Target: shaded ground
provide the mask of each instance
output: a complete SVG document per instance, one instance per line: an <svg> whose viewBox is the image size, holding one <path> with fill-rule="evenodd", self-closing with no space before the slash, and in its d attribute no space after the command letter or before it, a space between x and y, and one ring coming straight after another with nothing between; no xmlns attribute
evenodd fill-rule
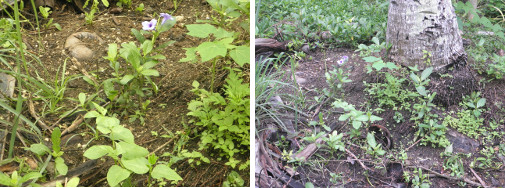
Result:
<svg viewBox="0 0 505 188"><path fill-rule="evenodd" d="M196 19L203 20L209 19L212 13L212 8L202 0L190 0L181 2L176 11L172 1L133 1L132 8L119 10L114 6L108 9L103 9L101 13L95 17L92 26L85 23L84 14L80 13L73 4L57 1L52 11L51 18L62 27L61 31L51 28L42 30L39 36L27 23L23 24L24 38L28 51L39 58L42 64L31 62L31 69L36 70L43 80L53 80L67 61L66 76L82 75L81 68L72 63L68 58L68 52L64 48L65 39L73 33L83 31L95 33L105 41L102 45L92 40L83 40L95 53L94 58L82 62L84 70L97 76L98 83L112 76L108 60L101 58L107 55L107 44L112 43L120 44L124 42L137 41L131 33L132 27L138 30L142 28L141 22L153 19L152 14L166 12L178 17L178 23L171 29L160 36L156 42L160 44L172 40L176 42L169 46L163 54L168 58L161 61L155 68L160 72L160 76L153 78L159 88L159 93L146 99L152 101L144 115L144 123L139 120L129 121L135 113L132 109L127 115L117 112L122 123L135 134L135 142L160 156L165 152L171 153L176 149L175 144L179 142L186 142L182 148L191 150L197 147L199 137L183 139L175 132L193 130L193 125L185 127L187 108L187 103L196 97L191 91L193 80L198 81L203 88L209 90L211 77L210 68L211 64L205 63L200 64L180 63L180 59L185 57L183 48L198 46L202 41L186 35L187 31L184 25L196 23ZM180 161L172 165L183 179L177 186L221 186L227 175L232 169L223 162L211 157L211 164L203 163L198 166L190 165L185 161ZM87 144L92 145L110 142L106 139L102 139L91 141L90 129L84 125L94 126L94 120L85 120L85 123L72 133L76 141L63 149L67 154L63 156L70 170L86 161L82 155L84 150L82 146ZM59 103L63 107L58 114L48 114L41 118L50 125L58 121L60 113L75 108L78 103L76 99L79 93L83 92L89 95L96 93L96 89L79 77L68 82L68 86L65 92L65 99ZM105 179L108 167L112 161L99 161L87 172L82 175L80 186L108 186ZM222 70L217 72L215 90L220 91L226 77L226 71ZM15 155L32 158L30 153L24 151L22 143L18 143ZM133 186L146 186L146 176L133 178ZM70 125L77 115L63 119L59 125L63 129ZM44 114L46 109L42 102L34 100L37 113ZM249 185L249 169L239 172L245 181L245 185ZM141 2L145 5L144 12L140 13L133 11ZM25 9L27 18L34 22L34 16L29 14L31 6ZM171 160L169 156L158 159L165 161ZM170 138L160 137L165 134L174 135ZM218 66L223 66L225 62L218 62ZM28 144L38 141L34 140L28 140ZM160 136L152 136L154 131ZM100 97L105 98L102 91ZM237 30L243 30L237 26ZM202 153L207 156L211 154ZM249 36L242 36L248 39Z"/></svg>
<svg viewBox="0 0 505 188"><path fill-rule="evenodd" d="M408 171L412 174L415 168L423 167L423 174L428 174L432 187L455 187L464 180L450 176L451 170L442 168L447 157L440 157L445 148L420 145L415 135L418 128L410 119L412 114L406 110L397 110L406 121L395 122L395 110L386 108L381 112L372 113L384 119L374 122L374 126L361 129L361 137L349 139L349 132L351 125L338 120L342 111L331 107L333 99L325 103L316 101L313 97L321 97L322 88L328 88L324 72L331 70L343 56L348 56L350 61L341 68L349 71L351 83L344 84L342 100L354 105L357 110L371 111L378 108L376 99L369 96L363 83L385 83L384 77L366 73L366 64L354 50L338 48L310 52L305 59L297 61L294 69L297 81L294 81L292 74L293 68L288 64L279 69L286 73L279 79L289 83L299 83L299 89L284 88L277 93L280 97L283 104L300 109L302 113L295 113L289 110L278 111L299 119L282 120L286 124L292 124L296 135L292 136L273 121L265 121L258 126L257 144L256 159L262 171L256 170L256 185L262 187L302 187L310 182L317 187L407 187L414 186L405 181L402 173ZM484 120L483 127L488 127L491 121L501 122L495 131L501 134L505 128L503 122L503 105L505 94L505 82L501 80L483 81L488 79L477 74L469 68L470 72L452 77L433 78L428 89L440 91L443 85L455 88L441 95L435 103L438 107L431 112L444 118L450 110L457 112L464 109L458 105L464 95L469 95L468 91L481 91L481 96L487 99L485 109L481 116ZM488 186L505 186L504 154L498 154L504 141L503 137L498 137L491 141L470 138L449 127L446 136L453 145L454 153L472 154L471 158L461 157L464 168L464 178L470 182L483 182ZM316 146L303 139L316 132L330 132L320 128L314 128L307 123L312 120L319 121L316 112L323 112L324 123L332 129L344 134L346 152L331 152L323 141ZM366 153L366 133L370 131L376 132L376 138L386 152L383 157L375 158ZM497 166L479 168L475 159L479 157L489 158L478 152L490 146L496 151L491 159ZM377 131L384 126L391 134L392 145L388 145L384 131ZM296 156L310 156L306 161L293 159ZM411 84L403 88L416 91ZM409 158L401 160L403 150ZM361 163L370 169L365 170ZM468 182L467 186L476 187ZM312 154L303 153L312 150ZM295 155L288 154L291 150Z"/></svg>

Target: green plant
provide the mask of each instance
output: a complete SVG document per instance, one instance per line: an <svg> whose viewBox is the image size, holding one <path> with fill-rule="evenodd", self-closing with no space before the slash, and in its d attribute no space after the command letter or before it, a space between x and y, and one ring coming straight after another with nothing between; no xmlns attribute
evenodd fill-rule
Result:
<svg viewBox="0 0 505 188"><path fill-rule="evenodd" d="M223 187L240 187L244 186L244 181L240 175L235 171L231 171L228 175L227 179L223 183Z"/></svg>
<svg viewBox="0 0 505 188"><path fill-rule="evenodd" d="M434 120L429 118L429 122L425 122L418 124L419 129L416 133L416 136L423 137L421 144L422 145L427 145L427 142L430 142L434 148L436 144L441 147L445 147L449 145L450 144L449 140L445 136L447 129L448 128L444 125L439 124Z"/></svg>
<svg viewBox="0 0 505 188"><path fill-rule="evenodd" d="M477 167L482 168L494 168L499 169L503 164L493 162L493 160L495 157L495 151L493 147L492 146L488 146L478 152L484 156L485 157L480 157L476 158L476 161L480 162L479 163Z"/></svg>
<svg viewBox="0 0 505 188"><path fill-rule="evenodd" d="M344 176L341 172L337 174L332 172L330 172L330 182L335 185L341 183L339 182L344 182L345 184Z"/></svg>
<svg viewBox="0 0 505 188"><path fill-rule="evenodd" d="M132 104L133 97L137 96L142 101L143 97L151 95L158 92L158 86L153 82L151 77L159 76L159 72L153 68L162 60L167 57L158 53L166 47L174 43L174 41L169 41L160 45L155 48L155 43L157 38L161 33L169 30L175 24L175 20L172 19L170 15L161 13L161 25L155 19L150 22L144 22L143 25L148 25L152 23L152 27L144 27L142 32L132 28L132 33L141 45L137 46L134 42L123 43L119 50L117 44L109 44L108 51L108 56L102 57L110 62L110 67L115 71L111 74L115 77L103 81L103 87L108 99L115 102L125 109L126 109L136 104ZM149 30L154 30L152 40L146 40L143 34L149 33ZM126 62L126 68L121 67L120 59ZM148 103L143 102L142 108L146 108ZM144 86L150 84L151 88ZM115 85L119 85L119 91Z"/></svg>
<svg viewBox="0 0 505 188"><path fill-rule="evenodd" d="M47 146L41 143L37 144L32 144L29 148L25 149L34 152L38 157L42 156L46 154L50 154L55 158L54 163L55 161L55 167L56 173L54 174L61 175L66 175L68 171L68 167L65 163L64 159L61 157L64 153L61 149L60 144L61 146L61 132L60 130L57 126L53 131L51 135L52 147L52 153L51 151Z"/></svg>
<svg viewBox="0 0 505 188"><path fill-rule="evenodd" d="M374 115L373 116L371 112L366 112L360 111L355 109L353 105L343 101L339 100L338 100L331 104L335 108L343 108L343 110L347 113L345 113L339 117L339 121L347 121L351 124L353 129L351 131L353 136L358 136L359 134L360 129L363 124L368 125L368 123L371 123L375 121L379 121L383 119L382 118Z"/></svg>
<svg viewBox="0 0 505 188"><path fill-rule="evenodd" d="M50 18L48 21L47 19L52 12L51 12L49 7L47 7L39 6L39 12L42 14L43 18L47 20L47 21L47 23L43 26L47 29L52 26L54 26L56 29L61 30L61 26L57 23L53 23L53 18Z"/></svg>
<svg viewBox="0 0 505 188"><path fill-rule="evenodd" d="M121 7L125 6L129 8L130 8L132 4L132 0L120 0L115 4L119 7Z"/></svg>
<svg viewBox="0 0 505 188"><path fill-rule="evenodd" d="M482 112L484 110L479 108L484 107L486 100L485 98L480 98L480 92L471 92L473 93L469 96L463 96L463 104L464 104L469 108L470 108L472 112L476 118L480 117L480 116Z"/></svg>
<svg viewBox="0 0 505 188"><path fill-rule="evenodd" d="M238 19L241 15L245 14L248 18L249 16L249 11L250 1L248 0L207 0L207 1L212 7L215 12L219 14L219 17L217 17L211 16L214 23L222 27L224 27L232 23L233 20ZM225 23L228 22L228 24Z"/></svg>
<svg viewBox="0 0 505 188"><path fill-rule="evenodd" d="M100 10L98 9L99 1L100 0L86 0L83 6L83 8L86 8L88 5L90 1L92 1L91 9L89 12L85 12L85 17L86 23L90 24L90 26L93 22L94 17L96 12ZM109 3L108 0L101 0L101 1L105 7L109 7Z"/></svg>
<svg viewBox="0 0 505 188"><path fill-rule="evenodd" d="M477 139L485 130L481 127L483 124L484 120L483 118L475 117L471 110L466 110L457 113L457 118L450 116L446 116L443 122L443 125L448 126L449 126L456 129L457 131L462 133L470 137Z"/></svg>
<svg viewBox="0 0 505 188"><path fill-rule="evenodd" d="M386 151L382 149L382 145L376 142L374 134L369 132L368 134L367 132L367 144L368 144L366 148L366 153L371 155L375 157L382 156L386 153Z"/></svg>
<svg viewBox="0 0 505 188"><path fill-rule="evenodd" d="M142 14L144 10L144 4L142 3L141 2L135 10L137 13Z"/></svg>
<svg viewBox="0 0 505 188"><path fill-rule="evenodd" d="M431 184L427 174L423 174L421 168L417 169L414 169L412 177L414 178L410 179L410 174L408 171L404 171L404 177L407 181L408 182L412 182L412 184L414 188L429 188Z"/></svg>
<svg viewBox="0 0 505 188"><path fill-rule="evenodd" d="M17 171L14 171L11 175L11 177L10 177L4 173L0 173L0 184L3 185L13 187L22 187L25 182L42 177L42 175L38 172L32 172L28 173L23 176L20 176ZM34 184L29 184L32 186L37 186Z"/></svg>
<svg viewBox="0 0 505 188"><path fill-rule="evenodd" d="M239 66L244 66L244 64L249 64L249 54L250 48L248 44L246 45L237 46L232 44L235 39L237 33L233 32L229 32L222 28L221 27L217 28L209 24L190 24L186 26L189 32L187 34L194 37L201 38L208 38L211 34L216 40L201 43L198 47L184 48L186 51L186 58L181 59L180 62L195 62L199 61L203 62L212 61L212 69L211 67L212 74L211 87L211 91L213 91L216 71L217 62L219 61L219 57L226 57L227 55L233 59Z"/></svg>
<svg viewBox="0 0 505 188"><path fill-rule="evenodd" d="M189 122L204 128L201 134L200 150L211 148L218 149L220 156L224 156L235 163L237 161L233 158L236 153L245 153L249 152L249 101L249 89L248 85L243 83L243 81L237 73L231 70L224 86L226 97L218 93L210 92L204 89L200 89L198 81L194 81L192 91L199 97L188 104L188 116L195 117ZM236 164L229 163L234 169Z"/></svg>
<svg viewBox="0 0 505 188"><path fill-rule="evenodd" d="M330 89L330 91L329 91L325 88L323 89L323 93L328 97L336 97L337 93L342 93L342 87L344 83L348 83L353 81L349 79L348 78L350 74L346 69L346 71L339 67L342 66L347 61L348 57L344 56L338 63L339 66L334 66L333 70L331 70L325 73L326 81Z"/></svg>
<svg viewBox="0 0 505 188"><path fill-rule="evenodd" d="M108 145L93 145L84 152L84 156L90 159L97 159L106 156L110 157L115 160L115 164L109 168L107 175L107 181L110 186L117 186L123 181L130 177L132 173L139 174L145 174L149 172L150 176L156 179L164 178L168 180L176 181L183 180L180 176L166 164L159 164L155 166L157 159L156 157L147 157L149 153L147 149L135 144L133 135L131 131L120 124L119 119L107 116L107 110L95 103L93 103L97 111L91 111L86 114L84 118L96 118L96 126L98 130L112 141L112 147Z"/></svg>
<svg viewBox="0 0 505 188"><path fill-rule="evenodd" d="M463 163L460 154L454 154L448 158L444 161L444 165L443 168L447 170L450 170L450 175L453 176L457 177L459 178L464 177L465 173Z"/></svg>
<svg viewBox="0 0 505 188"><path fill-rule="evenodd" d="M371 55L377 53L381 52L381 50L386 49L390 47L390 45L386 45L386 43L384 42L380 43L379 39L377 37L373 37L372 40L373 44L368 45L368 46L364 44L360 44L359 43L357 51L356 49L355 52L360 52L360 56L362 57L366 57Z"/></svg>
<svg viewBox="0 0 505 188"><path fill-rule="evenodd" d="M393 110L410 109L411 105L410 102L420 96L414 92L405 89L405 84L406 78L401 78L394 76L389 73L384 73L386 83L366 83L364 80L364 84L367 88L366 90L368 95L372 96L378 103L379 107L392 107Z"/></svg>
<svg viewBox="0 0 505 188"><path fill-rule="evenodd" d="M338 134L338 132L336 131L334 131L330 134L328 134L328 137L324 137L323 139L331 150L332 152L341 151L339 152L344 152L345 150L345 145L343 141L342 142L343 134L343 133Z"/></svg>

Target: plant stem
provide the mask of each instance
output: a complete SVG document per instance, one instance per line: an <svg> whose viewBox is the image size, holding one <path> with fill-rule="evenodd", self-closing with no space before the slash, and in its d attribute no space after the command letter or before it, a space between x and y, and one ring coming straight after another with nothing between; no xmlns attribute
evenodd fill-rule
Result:
<svg viewBox="0 0 505 188"><path fill-rule="evenodd" d="M213 64L212 70L211 85L210 91L213 92L214 92L214 85L216 74L216 69L217 59L214 59Z"/></svg>

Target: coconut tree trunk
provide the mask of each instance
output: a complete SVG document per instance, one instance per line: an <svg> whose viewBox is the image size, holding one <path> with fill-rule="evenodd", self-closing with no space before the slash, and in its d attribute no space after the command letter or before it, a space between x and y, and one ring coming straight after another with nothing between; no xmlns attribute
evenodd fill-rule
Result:
<svg viewBox="0 0 505 188"><path fill-rule="evenodd" d="M432 66L436 72L444 72L449 65L466 63L466 54L464 50L462 40L458 31L458 27L455 12L450 0L391 0L389 6L386 39L393 46L390 50L389 57L396 62L408 66L418 65L421 70ZM430 52L432 56L430 65L426 64L423 58L423 50Z"/></svg>

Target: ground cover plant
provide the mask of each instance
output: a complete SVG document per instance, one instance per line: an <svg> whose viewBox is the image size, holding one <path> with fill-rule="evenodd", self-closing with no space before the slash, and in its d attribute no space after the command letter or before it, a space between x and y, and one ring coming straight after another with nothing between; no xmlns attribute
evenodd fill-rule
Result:
<svg viewBox="0 0 505 188"><path fill-rule="evenodd" d="M453 187L503 186L505 182L503 150L505 117L503 107L505 87L501 73L504 44L501 36L505 30L498 16L488 12L495 7L501 7L494 1L481 1L476 10L471 9L471 5L462 1L453 1L468 56L467 66L469 79L461 79L463 75L454 74L457 66L439 74L432 65L433 52L423 51L422 63L428 67L422 70L417 66L403 66L388 59L389 44L385 42L384 35L388 10L388 1L341 1L333 3L310 1L290 1L282 2L263 0L257 1L256 38L274 38L280 42L256 47L256 73L256 186L265 187ZM467 19L470 12L476 14L472 20ZM274 46L286 43L286 48Z"/></svg>
<svg viewBox="0 0 505 188"><path fill-rule="evenodd" d="M1 2L0 28L0 66L2 119L0 165L3 170L0 174L0 184L4 186L71 186L245 186L249 184L250 123L249 118L249 0L167 1L96 0L90 1L68 0L42 4L33 1Z"/></svg>

